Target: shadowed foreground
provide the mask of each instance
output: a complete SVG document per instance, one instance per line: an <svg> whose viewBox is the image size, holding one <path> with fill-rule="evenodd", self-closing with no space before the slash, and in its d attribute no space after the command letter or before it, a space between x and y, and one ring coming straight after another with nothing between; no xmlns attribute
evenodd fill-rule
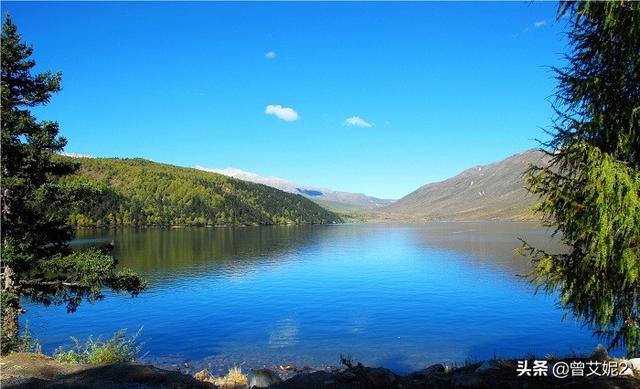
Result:
<svg viewBox="0 0 640 389"><path fill-rule="evenodd" d="M61 363L52 358L40 354L24 353L14 353L1 359L0 366L0 387L5 388L136 388L155 388L159 387L176 388L210 388L214 386L199 381L191 376L175 371L160 369L150 365L126 364L105 365L101 366L79 365Z"/></svg>
<svg viewBox="0 0 640 389"><path fill-rule="evenodd" d="M461 387L484 388L580 388L584 387L605 388L640 388L640 379L637 374L623 377L581 377L561 379L546 377L517 377L515 371L516 361L507 360L470 364L456 369L447 369L442 365L434 365L406 376L399 376L384 368L372 368L359 365L351 368L300 374L270 386L271 388L288 389L337 388L344 389L367 388L457 388ZM197 380L193 377L176 371L169 371L149 365L121 364L99 366L66 364L41 354L21 353L14 353L0 360L0 387L5 388L180 388L215 388L215 385Z"/></svg>

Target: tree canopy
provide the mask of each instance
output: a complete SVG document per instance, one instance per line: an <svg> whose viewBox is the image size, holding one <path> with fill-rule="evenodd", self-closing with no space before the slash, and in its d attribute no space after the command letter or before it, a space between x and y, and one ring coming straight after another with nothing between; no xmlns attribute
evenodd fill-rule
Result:
<svg viewBox="0 0 640 389"><path fill-rule="evenodd" d="M75 195L58 183L59 178L72 173L78 167L68 160L55 158L54 154L63 150L66 140L59 135L58 123L49 121L39 121L32 115L30 108L49 103L51 96L60 90L61 74L48 72L32 74L35 62L32 58L33 48L22 41L15 25L7 13L2 26L1 61L1 114L2 178L1 201L2 227L1 231L2 249L1 263L2 303L2 353L9 351L16 345L18 337L18 315L20 311L20 297L25 296L46 304L52 303L65 304L72 312L84 298L100 299L103 286L136 294L145 287L145 283L129 269L116 270L116 260L103 251L95 249L73 253L68 244L73 235L73 228L66 223L66 205L73 201Z"/></svg>
<svg viewBox="0 0 640 389"><path fill-rule="evenodd" d="M267 186L239 180L214 173L152 162L144 159L90 158L77 158L80 168L74 175L62 177L60 184L75 192L82 191L88 201L78 201L70 208L69 221L77 226L163 226L186 225L199 226L230 225L312 224L321 224L341 221L338 216L300 195L291 194ZM70 158L57 157L62 160L72 160Z"/></svg>
<svg viewBox="0 0 640 389"><path fill-rule="evenodd" d="M609 2L560 2L558 18L568 18L570 29L568 36L570 47L564 67L554 69L558 83L554 105L555 115L550 133L552 139L542 147L552 158L548 167L531 167L526 178L530 191L542 197L538 207L547 225L554 227L569 248L567 253L549 253L524 245L536 265L532 277L539 287L549 292L559 292L561 304L576 316L590 325L596 332L609 340L609 348L624 347L629 355L637 355L640 349L640 171L640 3L623 1Z"/></svg>

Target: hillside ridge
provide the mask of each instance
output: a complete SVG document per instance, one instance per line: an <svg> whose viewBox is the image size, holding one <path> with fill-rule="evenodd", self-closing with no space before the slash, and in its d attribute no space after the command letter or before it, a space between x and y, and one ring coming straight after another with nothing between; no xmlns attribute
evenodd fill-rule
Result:
<svg viewBox="0 0 640 389"><path fill-rule="evenodd" d="M154 162L140 158L74 158L80 169L71 176L60 179L63 185L82 189L87 195L88 201L82 201L75 205L69 215L70 223L80 226L109 226L122 225L145 226L156 225L160 226L189 225L199 226L226 225L314 224L334 223L341 221L340 217L302 196L284 192L268 186L235 179L219 174ZM71 158L62 156L56 158Z"/></svg>
<svg viewBox="0 0 640 389"><path fill-rule="evenodd" d="M344 211L353 210L361 211L375 209L379 208L392 202L394 200L376 198L362 193L345 192L292 182L282 178L273 176L263 176L236 168L214 169L207 168L200 166L195 166L196 169L220 174L251 182L262 184L291 193L302 195L328 209Z"/></svg>
<svg viewBox="0 0 640 389"><path fill-rule="evenodd" d="M548 157L540 150L527 150L486 165L478 165L463 171L457 175L442 181L424 185L394 203L379 209L380 217L395 218L415 218L437 220L533 220L537 218L532 208L537 199L534 195L529 194L524 185L524 175L530 164L541 165L547 163Z"/></svg>

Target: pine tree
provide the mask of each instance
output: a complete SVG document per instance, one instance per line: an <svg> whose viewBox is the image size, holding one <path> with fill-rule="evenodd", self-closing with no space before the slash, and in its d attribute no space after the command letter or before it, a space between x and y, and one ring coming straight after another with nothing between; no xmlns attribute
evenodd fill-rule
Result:
<svg viewBox="0 0 640 389"><path fill-rule="evenodd" d="M542 198L538 207L546 224L554 227L569 248L568 252L558 254L545 252L529 246L523 246L536 264L531 279L546 292L559 292L561 304L577 318L585 321L600 335L609 340L609 348L624 347L629 355L637 355L640 350L640 135L640 2L589 2L561 2L558 17L568 19L571 29L568 34L570 49L566 57L566 66L554 69L558 83L554 108L555 112L550 141L542 146L552 159L548 167L531 167L527 176L528 189Z"/></svg>
<svg viewBox="0 0 640 389"><path fill-rule="evenodd" d="M68 243L74 232L66 222L66 205L73 201L73 194L56 184L57 178L72 173L77 166L52 155L63 150L67 140L58 135L58 124L50 121L37 121L28 109L49 103L52 94L60 90L61 74L46 72L33 75L34 60L30 58L34 50L23 42L8 13L3 21L1 49L1 112L2 118L1 137L2 155L1 208L2 222L1 237L2 251L1 255L2 353L9 351L18 344L18 316L20 312L20 297L25 296L42 303L66 304L69 311L73 311L84 298L100 299L102 287L108 287L137 294L146 284L130 270L115 271L115 259L103 251L94 249L82 252L71 252Z"/></svg>

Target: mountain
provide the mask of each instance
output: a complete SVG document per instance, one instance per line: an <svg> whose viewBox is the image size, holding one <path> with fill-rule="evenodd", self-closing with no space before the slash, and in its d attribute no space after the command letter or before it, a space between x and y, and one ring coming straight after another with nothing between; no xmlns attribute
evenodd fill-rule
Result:
<svg viewBox="0 0 640 389"><path fill-rule="evenodd" d="M394 200L381 199L369 196L359 193L342 192L294 183L278 177L264 176L234 168L218 169L208 169L197 165L195 169L221 174L239 179L269 186L290 193L303 195L326 208L340 212L358 211L375 209L390 204Z"/></svg>
<svg viewBox="0 0 640 389"><path fill-rule="evenodd" d="M81 166L77 173L60 179L63 185L85 194L91 201L80 202L68 216L72 224L87 226L114 225L134 225L138 226L155 225L264 225L275 224L332 223L340 221L340 217L302 196L284 192L267 186L248 182L209 172L163 164L141 159L81 158L73 158ZM58 155L58 158L71 158Z"/></svg>
<svg viewBox="0 0 640 389"><path fill-rule="evenodd" d="M523 186L523 176L529 164L543 165L548 161L544 153L536 150L529 150L488 165L474 167L444 181L425 185L390 205L379 209L383 217L391 218L402 217L413 217L438 220L493 219L516 220L526 220L536 218L531 209L538 197L528 193Z"/></svg>

